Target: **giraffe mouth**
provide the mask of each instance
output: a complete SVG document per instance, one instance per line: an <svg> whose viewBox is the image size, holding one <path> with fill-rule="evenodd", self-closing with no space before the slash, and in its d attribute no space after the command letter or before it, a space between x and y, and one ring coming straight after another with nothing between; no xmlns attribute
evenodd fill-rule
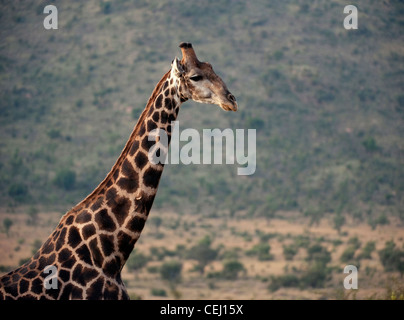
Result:
<svg viewBox="0 0 404 320"><path fill-rule="evenodd" d="M230 105L231 104L221 104L220 106L223 110L228 111L237 111L238 107L237 103L235 101L234 104Z"/></svg>

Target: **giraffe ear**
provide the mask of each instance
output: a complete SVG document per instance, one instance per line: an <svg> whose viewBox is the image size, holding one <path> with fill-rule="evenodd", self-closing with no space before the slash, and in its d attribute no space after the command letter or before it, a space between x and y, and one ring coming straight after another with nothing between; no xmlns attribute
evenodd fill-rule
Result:
<svg viewBox="0 0 404 320"><path fill-rule="evenodd" d="M184 66L183 66L180 61L177 57L173 60L172 65L172 71L174 71L175 75L178 77L184 74L185 72Z"/></svg>

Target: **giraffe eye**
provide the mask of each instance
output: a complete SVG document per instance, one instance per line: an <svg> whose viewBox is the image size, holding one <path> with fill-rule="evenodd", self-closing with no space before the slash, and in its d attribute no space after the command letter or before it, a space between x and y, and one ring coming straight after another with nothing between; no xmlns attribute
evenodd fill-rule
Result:
<svg viewBox="0 0 404 320"><path fill-rule="evenodd" d="M199 81L203 79L204 78L200 75L196 75L189 78L193 81Z"/></svg>

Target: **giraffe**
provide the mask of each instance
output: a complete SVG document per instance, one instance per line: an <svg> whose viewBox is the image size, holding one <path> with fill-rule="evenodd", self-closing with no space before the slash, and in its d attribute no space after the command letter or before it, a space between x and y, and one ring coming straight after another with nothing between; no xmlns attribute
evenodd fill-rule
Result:
<svg viewBox="0 0 404 320"><path fill-rule="evenodd" d="M171 134L171 123L176 120L181 104L189 99L203 103L215 104L227 111L236 111L238 107L236 100L220 77L215 72L208 62L199 62L191 43L182 42L180 46L183 59L174 58L170 69L157 84L135 126L120 156L106 177L93 192L64 215L54 231L30 260L18 268L0 278L0 300L9 299L53 300L58 299L130 299L121 277L121 271L144 227L153 203L164 166L162 163L153 163L149 161L148 152L155 142L148 139L148 134L155 129L165 130L170 141ZM47 266L54 266L56 270L56 286L50 287L43 284L48 275L44 272Z"/></svg>

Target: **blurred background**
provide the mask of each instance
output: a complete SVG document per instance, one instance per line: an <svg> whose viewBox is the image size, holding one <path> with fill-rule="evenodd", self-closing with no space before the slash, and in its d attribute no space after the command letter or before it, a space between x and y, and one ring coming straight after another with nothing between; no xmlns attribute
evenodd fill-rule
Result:
<svg viewBox="0 0 404 320"><path fill-rule="evenodd" d="M403 294L404 150L404 48L403 44L404 6L403 1L355 1L358 12L358 30L346 30L343 25L345 1L267 0L245 1L67 1L1 1L0 8L0 172L1 267L3 272L30 255L30 249L46 238L64 212L79 202L101 182L117 159L152 91L175 57L182 57L178 45L184 41L192 43L200 60L210 62L238 100L239 112L227 113L215 106L186 102L178 116L181 128L257 129L257 169L253 176L237 176L237 165L166 165L151 216L156 218L146 230L135 250L144 264L126 272L134 298L183 297L184 292L197 292L191 283L200 283L201 294L191 298L206 298L227 297L221 290L238 279L248 283L249 292L258 292L252 298L352 298L342 286L342 267L347 264L361 265L369 281L378 291L364 291L362 298L391 298ZM50 3L58 8L58 30L45 30L43 8ZM164 277L164 263L178 271L183 280L181 290ZM181 231L184 242L172 242L161 258L168 235L174 236ZM152 288L140 285L142 277L164 281ZM222 279L224 288L213 283L211 279ZM201 250L199 257L186 253ZM309 288L330 290L304 292ZM380 283L373 278L383 274Z"/></svg>

